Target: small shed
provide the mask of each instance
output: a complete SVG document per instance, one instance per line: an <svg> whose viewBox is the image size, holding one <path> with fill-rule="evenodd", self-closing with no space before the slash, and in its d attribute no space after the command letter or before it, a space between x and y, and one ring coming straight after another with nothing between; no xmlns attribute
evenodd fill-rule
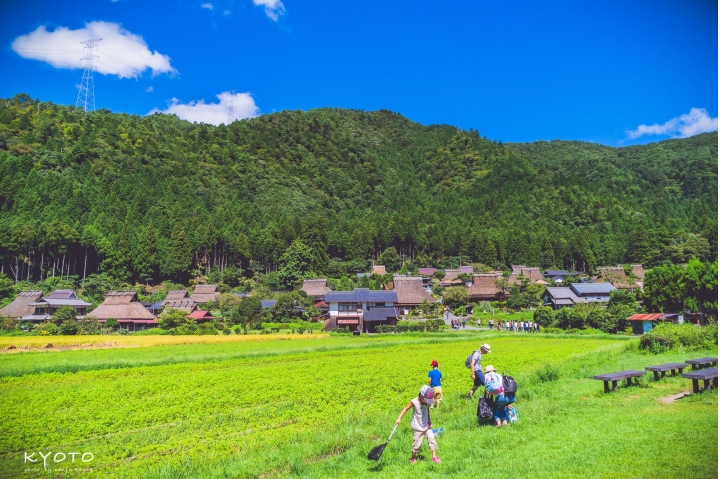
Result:
<svg viewBox="0 0 720 479"><path fill-rule="evenodd" d="M664 315L661 313L656 313L652 314L636 314L631 316L626 319L631 322L633 333L635 335L641 335L651 330L654 326L657 321L661 320Z"/></svg>

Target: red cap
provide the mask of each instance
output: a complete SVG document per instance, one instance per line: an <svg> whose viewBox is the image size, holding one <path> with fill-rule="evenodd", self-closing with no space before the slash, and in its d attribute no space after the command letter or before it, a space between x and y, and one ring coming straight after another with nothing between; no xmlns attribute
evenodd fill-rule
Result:
<svg viewBox="0 0 720 479"><path fill-rule="evenodd" d="M431 363L431 367L436 367L438 366L438 362L435 360L434 359Z"/></svg>

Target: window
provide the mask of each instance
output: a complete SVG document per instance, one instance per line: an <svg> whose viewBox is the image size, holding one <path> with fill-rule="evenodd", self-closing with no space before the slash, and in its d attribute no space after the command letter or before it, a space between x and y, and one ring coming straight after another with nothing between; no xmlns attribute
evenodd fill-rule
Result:
<svg viewBox="0 0 720 479"><path fill-rule="evenodd" d="M338 310L342 312L343 311L350 311L354 312L358 309L362 308L361 304L352 302L354 303L338 303Z"/></svg>

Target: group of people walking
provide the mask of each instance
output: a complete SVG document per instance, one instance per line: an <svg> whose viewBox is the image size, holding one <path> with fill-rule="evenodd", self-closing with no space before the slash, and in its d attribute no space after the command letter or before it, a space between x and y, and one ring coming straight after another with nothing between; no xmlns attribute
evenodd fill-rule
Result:
<svg viewBox="0 0 720 479"><path fill-rule="evenodd" d="M498 331L526 332L527 333L540 332L540 327L537 322L513 321L496 321L493 319L488 320L488 329L491 330L496 327ZM480 320L478 320L478 326L480 326Z"/></svg>
<svg viewBox="0 0 720 479"><path fill-rule="evenodd" d="M424 439L426 439L432 455L432 462L442 462L437 455L438 447L430 416L430 408L439 408L443 398L442 377L437 360L433 360L427 378L427 383L421 387L418 396L412 399L399 415L396 422L398 426L406 412L412 410L411 428L413 432L413 438L411 463L416 463ZM466 397L472 399L476 391L482 386L485 395L493 397L493 417L496 427L501 427L509 422L513 422L514 414L512 405L515 401L515 393L505 392L503 378L491 364L483 369L482 364L483 355L489 354L491 350L490 345L485 343L472 353L466 362L466 366L470 368L473 385Z"/></svg>

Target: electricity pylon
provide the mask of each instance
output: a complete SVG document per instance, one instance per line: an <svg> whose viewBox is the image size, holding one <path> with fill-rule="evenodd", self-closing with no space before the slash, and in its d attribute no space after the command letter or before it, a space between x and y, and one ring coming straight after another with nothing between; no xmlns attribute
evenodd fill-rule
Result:
<svg viewBox="0 0 720 479"><path fill-rule="evenodd" d="M76 103L76 107L82 107L86 112L95 110L95 106L94 83L93 74L95 70L94 60L99 57L94 54L97 50L100 39L92 39L80 43L84 44L83 51L84 55L81 59L83 69L83 73Z"/></svg>

